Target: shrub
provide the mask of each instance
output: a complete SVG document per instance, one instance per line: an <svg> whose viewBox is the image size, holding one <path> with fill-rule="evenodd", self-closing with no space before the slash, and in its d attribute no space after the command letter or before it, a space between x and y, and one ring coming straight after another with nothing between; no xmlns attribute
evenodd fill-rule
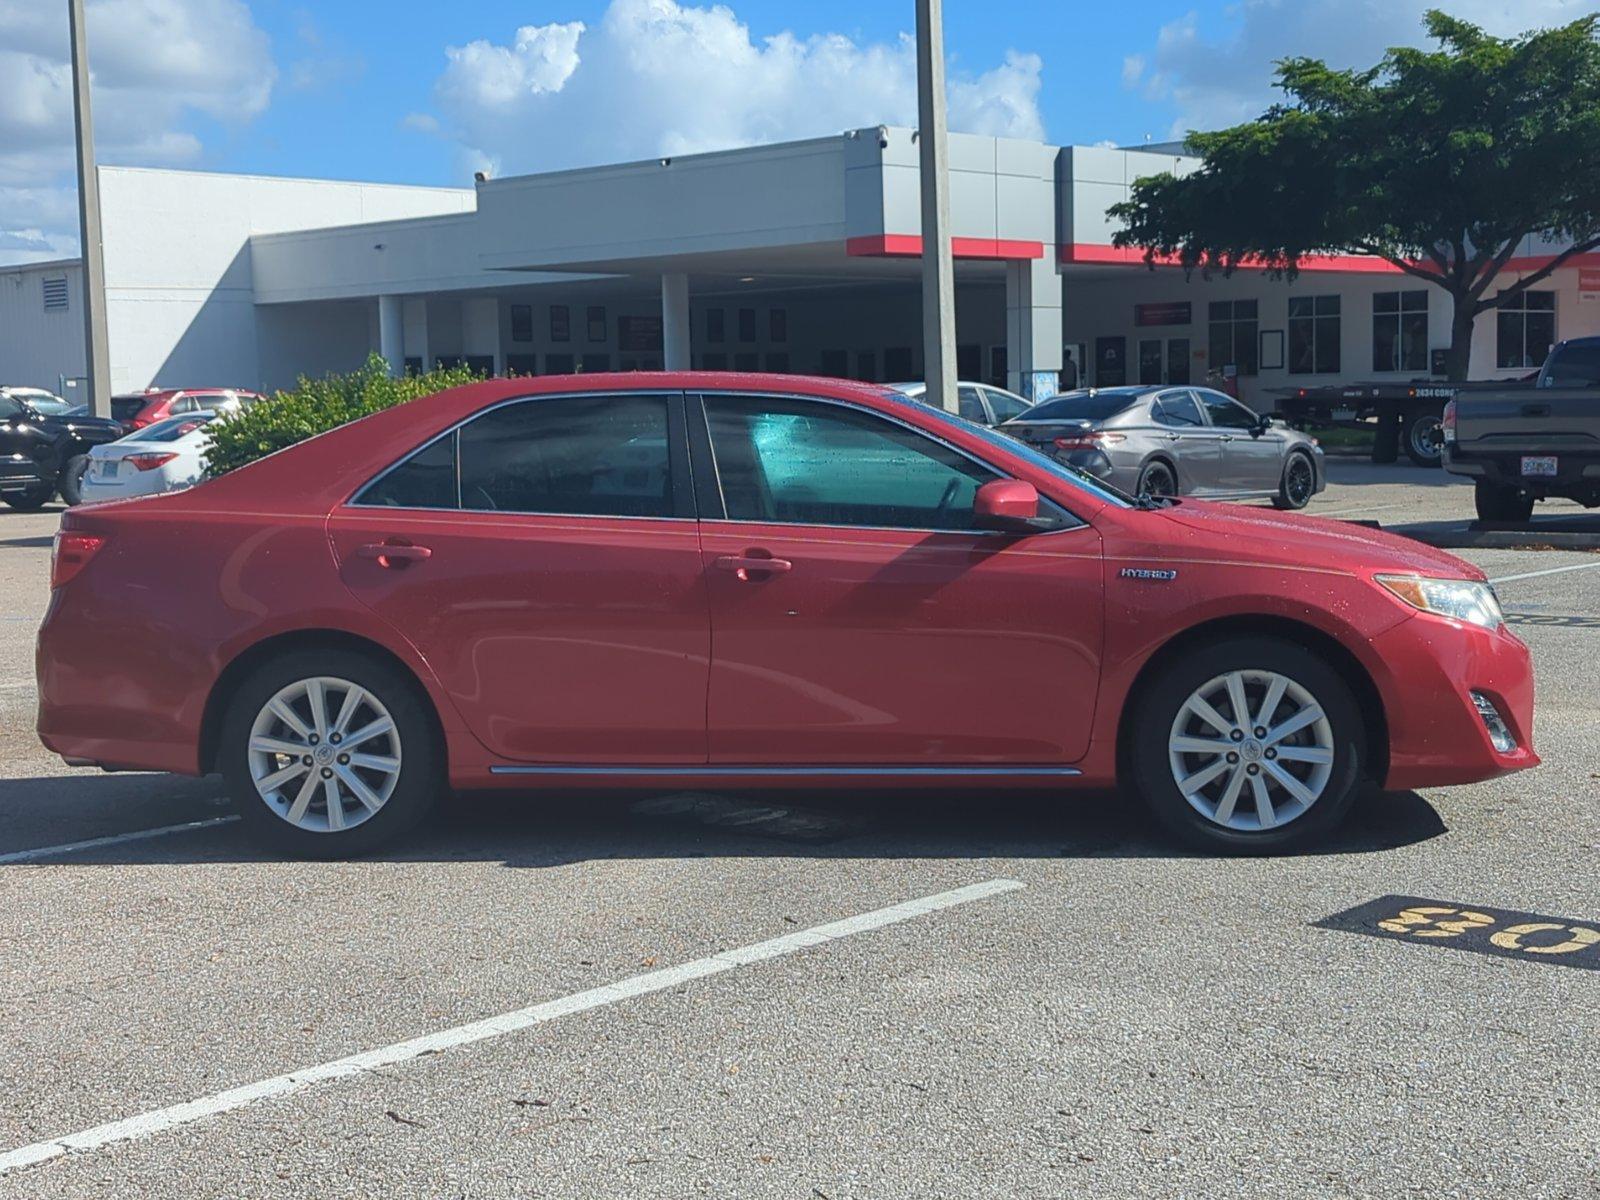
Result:
<svg viewBox="0 0 1600 1200"><path fill-rule="evenodd" d="M419 375L390 377L385 359L374 353L362 368L349 374L327 376L316 380L302 377L294 390L263 399L230 418L214 422L207 427L206 465L209 476L218 476L328 430L419 397L473 382L479 377L467 367L440 369Z"/></svg>

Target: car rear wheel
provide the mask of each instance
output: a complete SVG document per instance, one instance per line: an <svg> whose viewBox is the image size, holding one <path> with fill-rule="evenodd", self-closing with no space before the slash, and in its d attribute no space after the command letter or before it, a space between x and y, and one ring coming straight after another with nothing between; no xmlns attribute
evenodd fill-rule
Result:
<svg viewBox="0 0 1600 1200"><path fill-rule="evenodd" d="M424 817L444 788L443 753L425 701L413 681L389 664L353 652L293 652L257 670L235 691L224 719L218 760L231 795L252 832L275 849L301 857L332 858L365 854L410 830Z"/></svg>
<svg viewBox="0 0 1600 1200"><path fill-rule="evenodd" d="M1366 751L1364 729L1356 702L1340 674L1314 653L1292 642L1264 637L1231 639L1196 650L1166 667L1145 691L1133 717L1131 766L1134 787L1164 826L1191 845L1228 853L1269 853L1303 848L1323 839L1344 820L1353 801Z"/></svg>
<svg viewBox="0 0 1600 1200"><path fill-rule="evenodd" d="M1158 460L1147 464L1141 472L1137 487L1137 494L1155 496L1175 496L1177 492L1177 483L1174 471L1167 463Z"/></svg>
<svg viewBox="0 0 1600 1200"><path fill-rule="evenodd" d="M64 503L70 507L78 505L82 500L82 483L89 466L90 460L88 455L76 455L66 462L58 480L57 487Z"/></svg>
<svg viewBox="0 0 1600 1200"><path fill-rule="evenodd" d="M1532 495L1516 487L1480 480L1475 482L1475 509L1480 520L1494 522L1527 523L1531 518L1535 501Z"/></svg>
<svg viewBox="0 0 1600 1200"><path fill-rule="evenodd" d="M42 485L23 491L5 493L3 499L7 505L19 511L30 512L37 511L43 507L55 493L55 489L49 485Z"/></svg>
<svg viewBox="0 0 1600 1200"><path fill-rule="evenodd" d="M1315 493L1316 480L1314 467L1309 457L1303 453L1293 451L1287 458L1280 481L1279 493L1273 500L1274 507L1285 510L1299 510L1305 508Z"/></svg>

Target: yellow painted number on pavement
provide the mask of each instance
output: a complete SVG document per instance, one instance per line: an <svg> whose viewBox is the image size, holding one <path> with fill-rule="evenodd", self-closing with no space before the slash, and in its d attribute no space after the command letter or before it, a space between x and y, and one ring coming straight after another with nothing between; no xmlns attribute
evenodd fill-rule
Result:
<svg viewBox="0 0 1600 1200"><path fill-rule="evenodd" d="M1492 935L1490 941L1502 949L1520 951L1533 954L1551 955L1572 953L1600 943L1600 932L1583 927L1562 925L1556 923L1532 922L1509 927ZM1550 945L1525 945L1522 940L1526 935L1546 931L1567 931L1572 935L1565 941Z"/></svg>
<svg viewBox="0 0 1600 1200"><path fill-rule="evenodd" d="M1379 922L1379 927L1388 932L1423 938L1448 938L1493 924L1493 918L1486 914L1440 906L1414 906L1404 909L1394 917Z"/></svg>

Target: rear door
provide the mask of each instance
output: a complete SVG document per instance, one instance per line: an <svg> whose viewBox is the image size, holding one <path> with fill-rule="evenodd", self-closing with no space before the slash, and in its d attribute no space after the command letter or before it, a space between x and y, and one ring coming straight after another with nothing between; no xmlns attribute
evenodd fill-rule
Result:
<svg viewBox="0 0 1600 1200"><path fill-rule="evenodd" d="M1070 763L1085 753L1097 694L1102 636L1102 567L1099 535L1086 524L1027 538L973 528L972 496L996 471L922 432L870 410L831 401L764 396L707 395L707 425L696 428L704 562L712 615L714 647L707 708L711 762L716 765L867 765L887 768Z"/></svg>
<svg viewBox="0 0 1600 1200"><path fill-rule="evenodd" d="M1197 399L1190 389L1180 388L1160 392L1152 402L1154 452L1170 455L1177 463L1181 493L1201 496L1217 492L1222 487L1223 469L1222 432L1213 428L1206 422Z"/></svg>
<svg viewBox="0 0 1600 1200"><path fill-rule="evenodd" d="M681 395L661 393L589 394L522 399L493 407L416 452L332 514L328 527L347 587L416 646L479 739L495 754L511 761L550 764L693 764L705 762L705 704L710 641L707 603L688 471Z"/></svg>

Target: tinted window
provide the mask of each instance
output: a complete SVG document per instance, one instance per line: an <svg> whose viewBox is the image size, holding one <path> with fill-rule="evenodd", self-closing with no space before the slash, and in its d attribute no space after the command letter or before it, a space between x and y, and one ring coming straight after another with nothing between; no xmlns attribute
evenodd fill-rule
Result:
<svg viewBox="0 0 1600 1200"><path fill-rule="evenodd" d="M111 401L111 409L112 417L119 421L125 421L133 419L146 405L149 401L149 396L114 396Z"/></svg>
<svg viewBox="0 0 1600 1200"><path fill-rule="evenodd" d="M1186 391L1165 393L1158 397L1153 406L1153 411L1156 421L1164 426L1185 427L1203 426L1203 420L1198 406L1192 394Z"/></svg>
<svg viewBox="0 0 1600 1200"><path fill-rule="evenodd" d="M1600 386L1600 343L1570 343L1559 348L1552 356L1539 383L1543 387L1567 387Z"/></svg>
<svg viewBox="0 0 1600 1200"><path fill-rule="evenodd" d="M1212 425L1225 428L1248 429L1256 426L1258 418L1252 411L1229 397L1216 392L1202 391L1198 393L1204 404Z"/></svg>
<svg viewBox="0 0 1600 1200"><path fill-rule="evenodd" d="M977 388L970 385L958 386L958 406L959 416L981 424L986 423L988 419Z"/></svg>
<svg viewBox="0 0 1600 1200"><path fill-rule="evenodd" d="M874 415L839 406L802 401L707 396L705 406L728 518L810 524L955 530L972 528L972 505L977 488L997 476L991 470L914 431Z"/></svg>
<svg viewBox="0 0 1600 1200"><path fill-rule="evenodd" d="M25 410L20 402L10 397L0 396L0 420L9 420L22 416Z"/></svg>
<svg viewBox="0 0 1600 1200"><path fill-rule="evenodd" d="M1027 420L1082 420L1097 421L1106 419L1127 409L1140 393L1136 392L1108 391L1092 392L1085 391L1057 397L1027 409Z"/></svg>
<svg viewBox="0 0 1600 1200"><path fill-rule="evenodd" d="M660 396L598 396L528 400L490 411L460 430L460 490L462 507L469 510L606 516L667 517L673 515L669 459L667 400Z"/></svg>
<svg viewBox="0 0 1600 1200"><path fill-rule="evenodd" d="M1002 422L1021 415L1029 410L1029 405L1021 399L1009 393L993 389L987 389L987 397L996 422Z"/></svg>
<svg viewBox="0 0 1600 1200"><path fill-rule="evenodd" d="M415 508L457 508L455 447L456 435L452 433L423 448L371 484L355 499L357 504Z"/></svg>

